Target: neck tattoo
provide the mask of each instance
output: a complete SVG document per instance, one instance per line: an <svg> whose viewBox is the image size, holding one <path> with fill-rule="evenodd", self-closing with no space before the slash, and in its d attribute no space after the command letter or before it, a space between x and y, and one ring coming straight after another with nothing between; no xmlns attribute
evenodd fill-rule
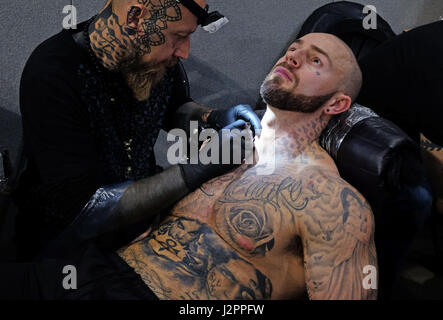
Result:
<svg viewBox="0 0 443 320"><path fill-rule="evenodd" d="M117 100L112 94L107 84L107 80L103 71L103 67L95 54L92 49L89 34L89 30L90 26L95 20L98 16L94 16L87 22L85 27L83 31L83 37L87 44L89 56L98 74L102 81L104 90L105 96L109 101L114 107ZM135 134L134 131L135 125L129 124L130 131L129 138L122 142L122 146L126 153L128 159L130 163L132 163L132 156L133 138ZM126 176L129 180L132 176L133 169L131 165L126 168ZM133 108L128 108L131 110Z"/></svg>

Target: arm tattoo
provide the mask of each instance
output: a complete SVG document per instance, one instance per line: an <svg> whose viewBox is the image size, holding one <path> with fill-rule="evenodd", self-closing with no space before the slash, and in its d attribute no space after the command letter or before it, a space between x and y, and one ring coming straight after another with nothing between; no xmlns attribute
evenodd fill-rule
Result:
<svg viewBox="0 0 443 320"><path fill-rule="evenodd" d="M317 203L306 210L306 214L303 219L303 237L306 286L310 297L314 299L371 299L376 298L376 290L364 290L363 285L363 268L367 265L377 266L376 254L373 235L374 225L372 213L369 206L364 199L345 182L339 178L330 177L317 179L321 181L321 189L323 196Z"/></svg>
<svg viewBox="0 0 443 320"><path fill-rule="evenodd" d="M443 149L443 147L432 142L426 139L421 138L421 147L425 150L433 152L437 151L438 152L442 151Z"/></svg>

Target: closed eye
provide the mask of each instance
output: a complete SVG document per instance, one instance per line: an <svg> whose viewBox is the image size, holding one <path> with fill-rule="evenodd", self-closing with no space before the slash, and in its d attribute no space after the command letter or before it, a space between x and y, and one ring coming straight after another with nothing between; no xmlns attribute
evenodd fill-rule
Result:
<svg viewBox="0 0 443 320"><path fill-rule="evenodd" d="M190 34L175 34L175 36L179 39L184 39L188 38Z"/></svg>

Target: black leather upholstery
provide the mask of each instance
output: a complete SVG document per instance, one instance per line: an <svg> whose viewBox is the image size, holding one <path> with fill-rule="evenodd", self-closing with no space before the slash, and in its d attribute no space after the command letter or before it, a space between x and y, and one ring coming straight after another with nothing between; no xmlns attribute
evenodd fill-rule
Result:
<svg viewBox="0 0 443 320"><path fill-rule="evenodd" d="M320 143L328 152L334 160L342 177L359 190L373 206L378 206L388 197L399 191L404 184L411 185L416 184L423 173L422 170L419 146L396 125L388 120L380 117L371 110L359 105L354 105L352 109L332 119L320 138Z"/></svg>
<svg viewBox="0 0 443 320"><path fill-rule="evenodd" d="M303 25L297 37L300 38L309 33L316 32L321 32L333 34L342 39L351 48L358 60L362 58L382 43L396 35L387 22L381 16L377 15L377 28L366 30L363 26L363 21L365 17L363 10L364 6L357 3L346 1L341 1L324 5L313 12Z"/></svg>
<svg viewBox="0 0 443 320"><path fill-rule="evenodd" d="M372 117L364 120L356 124L351 131L343 141L337 156L336 163L342 176L345 180L352 181L354 186L367 198L369 202L374 204L383 201L385 198L399 190L403 184L415 184L414 178L418 174L413 174L412 170L416 171L420 170L420 153L419 146L411 139L397 126L388 120L381 118ZM406 169L406 164L410 164Z"/></svg>

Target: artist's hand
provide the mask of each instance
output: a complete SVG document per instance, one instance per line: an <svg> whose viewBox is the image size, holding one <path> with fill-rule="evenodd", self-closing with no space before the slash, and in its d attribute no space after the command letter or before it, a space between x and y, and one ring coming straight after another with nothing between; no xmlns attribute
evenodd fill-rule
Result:
<svg viewBox="0 0 443 320"><path fill-rule="evenodd" d="M230 125L238 120L243 120L251 124L251 129L255 135L259 135L262 128L261 125L260 120L258 117L249 105L238 105L226 110L222 109L213 110L209 115L207 119L207 123L216 130L220 130L220 129Z"/></svg>
<svg viewBox="0 0 443 320"><path fill-rule="evenodd" d="M245 159L249 159L253 153L253 139L251 133L244 135L245 131L241 131L248 128L245 120L238 120L219 131L217 137L216 141L211 141L204 147L200 150L198 164L193 164L189 163L183 164L178 164L181 166L184 180L190 190L193 191L205 182L229 172L242 164ZM211 159L212 152L217 152L215 156L217 164L212 162L206 164L202 162L202 154L208 154ZM245 139L240 138L243 136ZM232 131L230 131L236 129L238 130Z"/></svg>

